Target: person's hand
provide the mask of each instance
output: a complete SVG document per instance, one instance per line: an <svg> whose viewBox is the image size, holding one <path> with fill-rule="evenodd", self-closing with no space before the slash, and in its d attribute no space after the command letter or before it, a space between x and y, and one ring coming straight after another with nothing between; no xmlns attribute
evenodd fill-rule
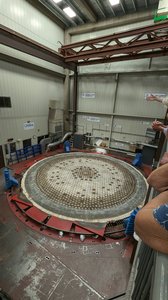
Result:
<svg viewBox="0 0 168 300"><path fill-rule="evenodd" d="M152 94L151 94L147 96L146 99L148 101L158 101L158 97Z"/></svg>
<svg viewBox="0 0 168 300"><path fill-rule="evenodd" d="M153 121L152 125L152 129L156 131L163 131L163 127L164 128L167 126L165 125L161 122L156 120L154 121Z"/></svg>

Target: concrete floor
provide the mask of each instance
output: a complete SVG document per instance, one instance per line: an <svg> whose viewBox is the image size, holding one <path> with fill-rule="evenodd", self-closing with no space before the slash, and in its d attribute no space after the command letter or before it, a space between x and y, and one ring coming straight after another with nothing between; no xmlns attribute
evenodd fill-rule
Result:
<svg viewBox="0 0 168 300"><path fill-rule="evenodd" d="M107 242L87 244L85 242L76 244L75 243L52 239L32 230L23 224L11 211L6 200L6 195L4 189L4 182L1 169L0 182L0 288L4 290L13 300L82 300L117 299L124 299L124 297L118 297L126 292L130 269L130 258L132 250L132 243L129 239L121 240L112 240Z"/></svg>

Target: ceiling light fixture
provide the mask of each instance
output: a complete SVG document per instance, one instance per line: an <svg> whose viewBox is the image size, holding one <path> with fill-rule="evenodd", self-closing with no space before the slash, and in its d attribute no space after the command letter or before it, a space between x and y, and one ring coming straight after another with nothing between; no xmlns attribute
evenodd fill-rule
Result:
<svg viewBox="0 0 168 300"><path fill-rule="evenodd" d="M63 0L52 0L56 3L58 3L62 1Z"/></svg>
<svg viewBox="0 0 168 300"><path fill-rule="evenodd" d="M63 9L64 12L71 18L72 18L76 16L76 13L69 7L67 7Z"/></svg>
<svg viewBox="0 0 168 300"><path fill-rule="evenodd" d="M112 6L117 5L120 3L120 0L109 0L109 1Z"/></svg>

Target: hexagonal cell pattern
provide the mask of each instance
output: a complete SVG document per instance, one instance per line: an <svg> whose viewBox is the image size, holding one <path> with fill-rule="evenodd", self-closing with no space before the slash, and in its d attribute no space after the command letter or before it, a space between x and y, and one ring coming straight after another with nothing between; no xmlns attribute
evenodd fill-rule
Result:
<svg viewBox="0 0 168 300"><path fill-rule="evenodd" d="M22 185L23 191L27 198L43 210L47 210L50 214L61 215L62 217L73 218L79 220L94 220L111 218L120 214L126 213L135 207L143 201L146 193L147 186L146 181L139 171L123 161L105 155L82 153L70 153L68 154L62 154L47 158L33 165L25 174L22 181Z"/></svg>

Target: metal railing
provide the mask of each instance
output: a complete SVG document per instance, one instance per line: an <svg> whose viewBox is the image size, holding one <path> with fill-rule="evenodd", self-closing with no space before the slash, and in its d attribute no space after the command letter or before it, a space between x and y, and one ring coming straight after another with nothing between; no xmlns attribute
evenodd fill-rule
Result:
<svg viewBox="0 0 168 300"><path fill-rule="evenodd" d="M154 250L145 244L140 240L137 245L137 247L132 267L129 281L125 298L125 300L168 300L168 255L163 254ZM159 194L152 188L150 192L149 199L156 197Z"/></svg>
<svg viewBox="0 0 168 300"><path fill-rule="evenodd" d="M127 290L125 300L168 300L168 256L153 250L141 241L138 245L133 265Z"/></svg>

